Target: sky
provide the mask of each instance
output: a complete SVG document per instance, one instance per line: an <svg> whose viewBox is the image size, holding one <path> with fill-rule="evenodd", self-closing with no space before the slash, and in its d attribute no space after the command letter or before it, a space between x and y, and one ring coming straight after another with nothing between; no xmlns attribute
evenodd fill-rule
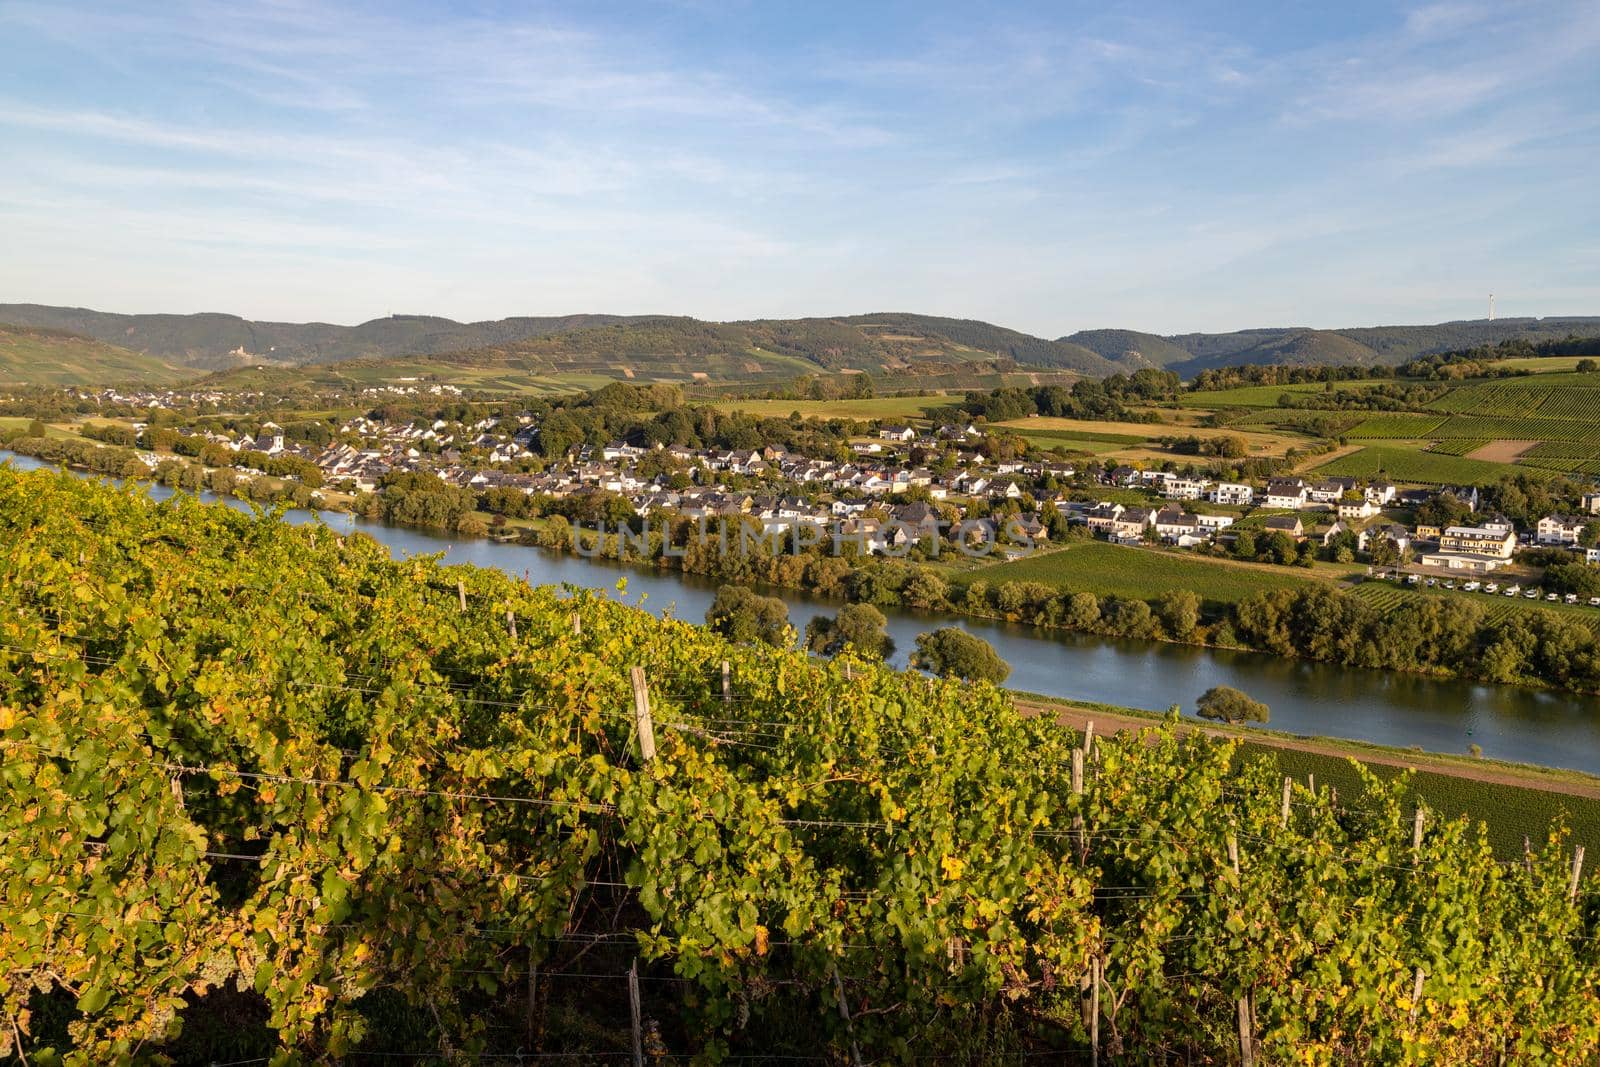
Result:
<svg viewBox="0 0 1600 1067"><path fill-rule="evenodd" d="M1175 333L1289 325L1335 327L1482 318L1492 291L1499 315L1600 314L1600 4L1593 0L1405 5L1311 0L997 4L694 1L341 5L243 0L120 3L0 0L0 301L68 304L122 312L224 311L261 319L354 323L397 312L467 319L586 312L686 314L721 319L910 311L983 319L1048 337L1104 326Z"/></svg>

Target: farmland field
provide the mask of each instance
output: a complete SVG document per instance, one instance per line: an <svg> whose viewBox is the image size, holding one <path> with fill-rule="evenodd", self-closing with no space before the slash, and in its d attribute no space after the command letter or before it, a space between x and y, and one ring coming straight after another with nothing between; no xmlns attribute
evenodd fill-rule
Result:
<svg viewBox="0 0 1600 1067"><path fill-rule="evenodd" d="M1600 420L1546 419L1527 417L1499 417L1479 415L1454 415L1438 426L1429 436L1441 438L1470 438L1539 441L1593 441L1600 444Z"/></svg>
<svg viewBox="0 0 1600 1067"><path fill-rule="evenodd" d="M1529 600L1521 596L1513 597L1460 590L1445 590L1441 588L1418 588L1387 581L1364 581L1353 587L1356 594L1380 610L1389 611L1410 599L1418 597L1445 597L1469 600L1482 608L1488 620L1496 621L1517 613L1543 611L1568 616L1593 628L1600 627L1600 610L1584 604L1569 605L1563 602L1551 603L1544 600ZM1494 578L1488 580L1496 580L1503 585L1516 580L1509 577Z"/></svg>
<svg viewBox="0 0 1600 1067"><path fill-rule="evenodd" d="M1213 408L1236 407L1253 407L1274 408L1279 406L1279 398L1285 394L1314 394L1326 391L1325 383L1312 382L1284 385L1245 386L1224 390L1213 390L1185 393L1178 400L1185 407ZM1379 384L1378 380L1359 380L1335 383L1334 389L1360 389Z"/></svg>
<svg viewBox="0 0 1600 1067"><path fill-rule="evenodd" d="M1071 440L1107 442L1115 442L1128 451L1115 457L1132 460L1171 459L1172 454L1159 451L1158 439L1162 437L1196 437L1211 439L1230 436L1243 439L1252 455L1282 455L1297 444L1303 444L1306 439L1294 434L1195 427L1186 425L1072 419L1055 417L1035 417L1008 421L997 425L1028 437L1050 438L1058 436L1069 449Z"/></svg>
<svg viewBox="0 0 1600 1067"><path fill-rule="evenodd" d="M1443 416L1400 412L1379 414L1369 418L1347 431L1346 436L1351 438L1408 439L1420 439L1432 436L1431 432L1447 420Z"/></svg>
<svg viewBox="0 0 1600 1067"><path fill-rule="evenodd" d="M785 418L797 411L807 418L844 418L861 420L888 419L921 420L927 418L927 409L959 403L961 397L939 394L922 394L913 396L828 400L776 400L760 399L715 401L715 407L725 411L740 411L762 417Z"/></svg>
<svg viewBox="0 0 1600 1067"><path fill-rule="evenodd" d="M1380 475L1402 482L1422 484L1490 484L1516 469L1512 465L1480 461L1424 450L1424 443L1403 441L1378 441L1315 468L1315 473L1327 476L1373 477Z"/></svg>
<svg viewBox="0 0 1600 1067"><path fill-rule="evenodd" d="M1121 546L1099 541L1087 541L1006 563L991 565L972 572L972 576L996 583L1017 580L1038 581L1068 590L1152 599L1172 589L1189 589L1211 603L1233 603L1261 591L1299 587L1310 581L1339 579L1349 573L1349 568L1321 567L1310 571L1263 565L1242 564L1168 551Z"/></svg>
<svg viewBox="0 0 1600 1067"><path fill-rule="evenodd" d="M1451 438L1436 440L1427 451L1435 453L1456 456L1466 456L1490 444L1490 440L1473 438Z"/></svg>

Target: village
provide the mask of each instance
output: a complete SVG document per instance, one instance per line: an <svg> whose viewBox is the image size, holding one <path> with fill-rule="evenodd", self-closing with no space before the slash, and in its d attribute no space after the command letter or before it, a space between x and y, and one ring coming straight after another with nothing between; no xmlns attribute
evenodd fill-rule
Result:
<svg viewBox="0 0 1600 1067"><path fill-rule="evenodd" d="M620 497L638 520L666 514L694 520L741 517L768 534L825 525L855 539L868 553L900 555L970 520L1005 519L1009 555L1069 539L1074 527L1117 545L1173 548L1218 555L1236 553L1242 536L1281 547L1270 563L1363 554L1378 576L1448 586L1533 597L1538 593L1486 580L1530 546L1569 549L1577 561L1600 562L1591 524L1600 513L1600 489L1584 493L1578 514L1548 514L1521 531L1504 516L1484 513L1478 486L1405 487L1384 479L1281 476L1254 483L1211 479L1192 464L1164 463L1165 469L1081 462L1049 454L997 459L982 451L983 428L970 423L924 428L887 424L850 441L848 459L799 455L775 446L753 449L713 449L625 441L575 444L555 458L541 454L538 418L525 412L454 423L442 419L387 422L367 414L345 419L325 446L293 441L270 420L253 435L181 430L236 454L250 453L315 467L326 492L382 494L386 479L397 473L423 472L480 497L493 490L558 501L597 493ZM1415 521L1419 509L1445 500L1460 521L1442 525ZM139 457L153 468L166 457L143 451Z"/></svg>

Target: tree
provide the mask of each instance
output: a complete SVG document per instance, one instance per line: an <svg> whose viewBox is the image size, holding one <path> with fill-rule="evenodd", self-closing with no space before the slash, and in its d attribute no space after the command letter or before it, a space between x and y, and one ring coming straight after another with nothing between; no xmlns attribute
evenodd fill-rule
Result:
<svg viewBox="0 0 1600 1067"><path fill-rule="evenodd" d="M885 631L887 619L880 610L869 604L849 604L842 608L832 620L824 616L815 617L806 627L806 647L812 651L829 656L836 655L847 646L867 658L883 660L892 655L895 647L893 640Z"/></svg>
<svg viewBox="0 0 1600 1067"><path fill-rule="evenodd" d="M744 586L725 585L720 587L705 617L707 627L733 641L744 643L762 642L777 647L786 647L792 643L793 637L788 621L788 606L780 598L763 596Z"/></svg>
<svg viewBox="0 0 1600 1067"><path fill-rule="evenodd" d="M1196 706L1197 714L1204 718L1236 724L1242 722L1254 722L1265 723L1269 721L1270 711L1267 705L1251 698L1238 689L1224 685L1208 689L1198 700Z"/></svg>
<svg viewBox="0 0 1600 1067"><path fill-rule="evenodd" d="M1168 633L1177 638L1184 638L1190 635L1198 624L1201 600L1198 595L1190 590L1176 589L1163 594L1157 604L1157 614Z"/></svg>
<svg viewBox="0 0 1600 1067"><path fill-rule="evenodd" d="M1575 368L1579 373L1591 373L1600 370L1600 362L1590 358L1585 358L1578 361Z"/></svg>
<svg viewBox="0 0 1600 1067"><path fill-rule="evenodd" d="M32 438L41 438L46 437L48 433L48 429L45 423L41 419L35 418L28 423L27 427L26 436Z"/></svg>
<svg viewBox="0 0 1600 1067"><path fill-rule="evenodd" d="M956 628L948 627L917 635L913 664L943 677L1001 684L1010 673L1010 667L988 642Z"/></svg>

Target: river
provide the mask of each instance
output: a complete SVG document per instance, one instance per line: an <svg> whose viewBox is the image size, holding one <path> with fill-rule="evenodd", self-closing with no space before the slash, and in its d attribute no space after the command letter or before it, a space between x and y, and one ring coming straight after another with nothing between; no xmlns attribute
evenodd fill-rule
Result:
<svg viewBox="0 0 1600 1067"><path fill-rule="evenodd" d="M941 625L956 625L989 641L1013 669L1007 684L1017 689L1072 699L1162 710L1177 702L1190 715L1196 697L1213 685L1232 685L1271 707L1271 729L1464 754L1474 742L1490 757L1600 774L1600 697L1344 667L1252 653L1043 630L1006 622L885 608L897 650L892 662L903 667L917 634ZM611 589L625 576L626 600L659 614L700 622L715 593L716 582L668 570L626 565L487 540L467 539L363 519L342 513L293 510L286 517L293 524L321 521L341 532L360 530L386 545L398 556L443 552L445 561L495 568L535 583ZM815 614L836 612L839 603L785 589L764 591L785 599L798 630ZM54 466L0 449L0 456L21 470ZM170 497L173 491L154 485L148 490L155 500ZM250 511L242 500L221 498L229 507Z"/></svg>

